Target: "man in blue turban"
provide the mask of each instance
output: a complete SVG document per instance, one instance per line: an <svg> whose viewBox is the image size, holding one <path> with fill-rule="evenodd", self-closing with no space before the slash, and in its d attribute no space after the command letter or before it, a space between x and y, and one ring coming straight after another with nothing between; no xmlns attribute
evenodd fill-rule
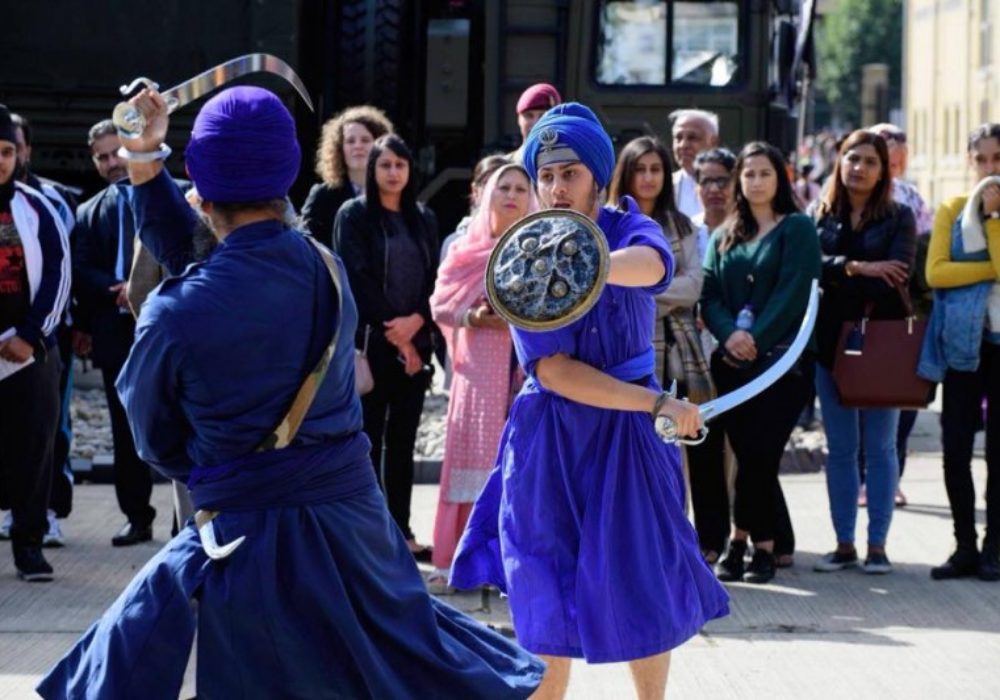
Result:
<svg viewBox="0 0 1000 700"><path fill-rule="evenodd" d="M430 598L403 536L390 517L374 476L354 382L354 339L357 313L341 261L283 221L286 192L298 173L300 153L291 116L276 96L257 87L226 90L206 103L195 122L186 167L203 199L201 206L220 242L205 262L190 266L195 215L163 168L168 120L164 98L148 89L132 100L148 120L140 138L125 140L137 230L143 243L172 274L143 304L134 345L117 383L141 456L163 474L189 484L200 527L191 522L148 563L106 613L44 678L37 689L44 698L178 698L195 630L198 634L197 696L207 698L397 698L424 697L527 698L537 686L544 666L537 659L463 614Z"/></svg>
<svg viewBox="0 0 1000 700"><path fill-rule="evenodd" d="M665 394L655 379L652 343L656 296L669 285L674 261L663 231L627 197L615 206L600 206L600 193L610 181L615 159L611 141L591 109L574 102L551 108L534 126L524 145L524 166L535 182L543 208L569 208L592 218L604 233L611 251L608 283L594 307L574 323L554 331L532 332L511 328L518 360L528 378L512 407L498 452L498 463L476 503L453 565L452 584L463 589L489 582L507 593L518 642L547 661L547 671L538 695L548 698L563 697L568 683L571 657L583 657L589 662L629 661L638 698L664 697L671 649L695 635L707 621L728 614L728 596L701 556L697 536L684 513L684 485L679 447L662 442L653 428L656 415L671 416L682 434L696 433L701 423L696 409Z"/></svg>

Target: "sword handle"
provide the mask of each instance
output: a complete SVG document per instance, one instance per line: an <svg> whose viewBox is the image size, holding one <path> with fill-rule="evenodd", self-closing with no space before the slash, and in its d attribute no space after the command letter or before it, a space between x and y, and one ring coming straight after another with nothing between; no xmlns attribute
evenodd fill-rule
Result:
<svg viewBox="0 0 1000 700"><path fill-rule="evenodd" d="M146 122L145 118L137 108L127 102L122 102L117 104L113 111L112 120L121 137L127 139L137 138L142 134L146 126Z"/></svg>
<svg viewBox="0 0 1000 700"><path fill-rule="evenodd" d="M683 438L678 435L675 423L667 416L661 415L656 418L654 424L655 430L660 438L665 442L669 444L680 444L692 446L698 445L702 443L706 440L709 431L707 425L700 428L698 434L693 438Z"/></svg>

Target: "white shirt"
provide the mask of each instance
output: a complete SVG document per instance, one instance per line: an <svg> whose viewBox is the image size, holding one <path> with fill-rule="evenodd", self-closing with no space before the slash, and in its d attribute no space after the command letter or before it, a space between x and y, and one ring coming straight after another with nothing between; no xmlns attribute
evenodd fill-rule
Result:
<svg viewBox="0 0 1000 700"><path fill-rule="evenodd" d="M682 168L672 174L676 205L679 211L680 211L692 219L696 216L703 213L703 208L696 191L696 184L693 177Z"/></svg>

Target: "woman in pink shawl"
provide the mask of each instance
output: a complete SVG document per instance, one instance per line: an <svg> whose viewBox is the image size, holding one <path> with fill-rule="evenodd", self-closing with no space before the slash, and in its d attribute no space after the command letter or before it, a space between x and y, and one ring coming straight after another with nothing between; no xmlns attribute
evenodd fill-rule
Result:
<svg viewBox="0 0 1000 700"><path fill-rule="evenodd" d="M432 314L446 339L454 373L450 394L438 509L435 522L433 556L434 571L427 581L432 588L445 589L453 555L475 500L495 463L497 447L515 387L511 377L517 366L512 359L512 341L506 324L486 302L484 281L488 259L496 239L512 224L538 207L528 176L520 165L510 164L499 169L490 177L480 200L481 204L466 232L451 245L439 269L435 290L430 300Z"/></svg>

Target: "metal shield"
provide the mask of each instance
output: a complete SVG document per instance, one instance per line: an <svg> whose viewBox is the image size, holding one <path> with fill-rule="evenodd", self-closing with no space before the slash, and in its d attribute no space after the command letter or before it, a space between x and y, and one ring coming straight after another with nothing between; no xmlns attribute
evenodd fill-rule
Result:
<svg viewBox="0 0 1000 700"><path fill-rule="evenodd" d="M606 282L609 265L609 253L606 238L598 226L587 216L568 209L551 209L529 215L511 226L498 240L490 256L485 279L488 300L495 312L512 325L525 330L540 331L557 329L572 323L590 310L599 298Z"/></svg>

